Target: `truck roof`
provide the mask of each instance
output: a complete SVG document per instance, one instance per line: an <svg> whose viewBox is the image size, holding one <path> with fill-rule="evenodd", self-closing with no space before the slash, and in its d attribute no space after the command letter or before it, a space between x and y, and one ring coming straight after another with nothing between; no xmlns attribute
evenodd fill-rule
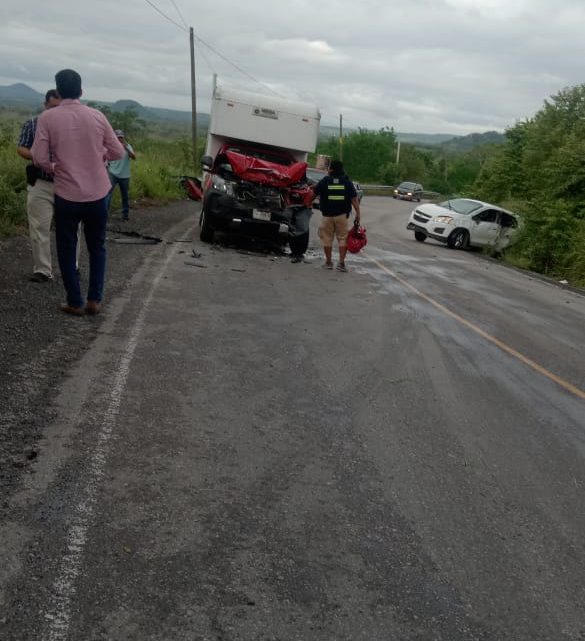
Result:
<svg viewBox="0 0 585 641"><path fill-rule="evenodd" d="M292 101L281 97L264 94L260 94L218 85L215 89L214 95L214 99L231 101L265 109L278 111L291 114L308 117L320 120L320 113L318 107L308 103L297 101Z"/></svg>

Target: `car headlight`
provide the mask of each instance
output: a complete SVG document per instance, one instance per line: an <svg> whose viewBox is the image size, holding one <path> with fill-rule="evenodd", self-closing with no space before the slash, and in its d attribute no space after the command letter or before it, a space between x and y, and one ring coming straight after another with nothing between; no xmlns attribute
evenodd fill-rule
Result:
<svg viewBox="0 0 585 641"><path fill-rule="evenodd" d="M452 223L454 219L450 216L444 215L439 216L435 217L434 221L439 223L448 224Z"/></svg>

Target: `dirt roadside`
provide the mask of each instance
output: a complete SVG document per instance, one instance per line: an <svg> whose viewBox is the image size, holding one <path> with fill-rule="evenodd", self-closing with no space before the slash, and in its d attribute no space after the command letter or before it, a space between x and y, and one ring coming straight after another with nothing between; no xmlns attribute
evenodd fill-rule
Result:
<svg viewBox="0 0 585 641"><path fill-rule="evenodd" d="M67 316L60 311L59 304L66 300L53 245L54 282L36 283L28 281L32 271L30 244L27 235L0 240L0 511L6 508L7 497L18 486L23 474L33 473L31 463L36 457L37 443L42 436L44 428L54 415L52 404L56 390L66 375L71 364L77 361L90 346L99 329L103 316L78 318ZM159 239L167 244L180 241L169 237L169 231L178 222L198 215L199 205L190 201L182 201L165 207L151 207L131 210L130 222L122 222L118 215L112 215L108 228L108 261L104 311L107 315L107 300L120 295L125 289L128 279L148 256L155 244L142 244L141 239ZM82 246L80 266L83 291L87 276L87 252ZM190 243L185 243L184 252L190 253L192 248Z"/></svg>

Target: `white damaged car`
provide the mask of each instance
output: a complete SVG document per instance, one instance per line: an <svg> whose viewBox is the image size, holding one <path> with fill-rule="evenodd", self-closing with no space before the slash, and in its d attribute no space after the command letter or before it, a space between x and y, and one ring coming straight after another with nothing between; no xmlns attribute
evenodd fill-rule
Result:
<svg viewBox="0 0 585 641"><path fill-rule="evenodd" d="M419 205L412 211L406 229L413 230L416 241L423 242L428 238L440 241L455 249L465 249L470 246L477 247L486 247L501 251L508 245L520 225L519 216L498 206L472 199L458 198L436 204L427 204Z"/></svg>

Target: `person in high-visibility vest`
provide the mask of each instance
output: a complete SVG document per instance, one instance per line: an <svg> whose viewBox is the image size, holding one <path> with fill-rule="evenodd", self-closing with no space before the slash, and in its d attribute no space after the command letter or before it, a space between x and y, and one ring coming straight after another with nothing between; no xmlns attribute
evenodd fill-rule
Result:
<svg viewBox="0 0 585 641"><path fill-rule="evenodd" d="M350 178L345 174L342 162L334 159L330 164L327 175L313 188L315 196L319 196L322 218L319 228L319 234L325 254L325 262L323 267L327 269L333 269L332 252L333 240L337 238L339 254L339 261L336 267L338 271L346 272L345 258L347 251L348 219L353 208L355 212L355 223L360 223L360 205L354 185Z"/></svg>

